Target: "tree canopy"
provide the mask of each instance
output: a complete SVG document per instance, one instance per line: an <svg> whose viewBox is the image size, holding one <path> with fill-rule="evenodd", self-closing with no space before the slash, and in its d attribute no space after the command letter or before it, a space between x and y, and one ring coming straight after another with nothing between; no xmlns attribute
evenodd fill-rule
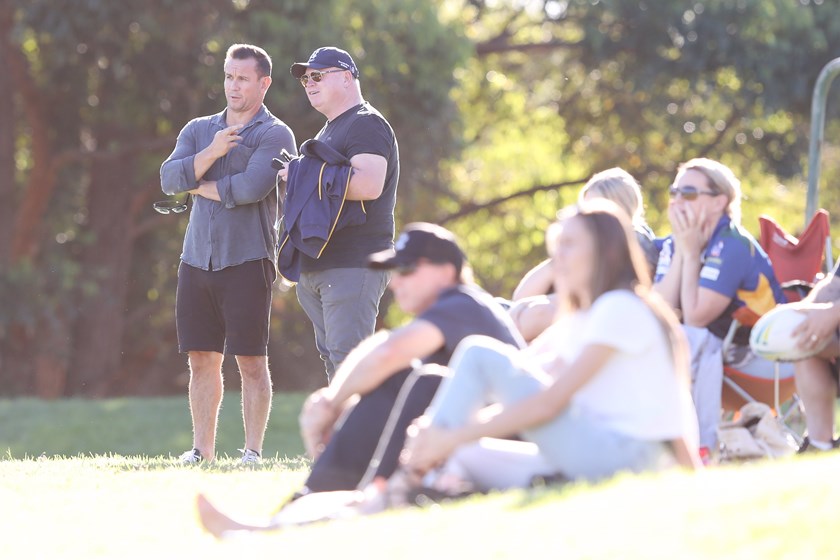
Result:
<svg viewBox="0 0 840 560"><path fill-rule="evenodd" d="M363 94L391 120L401 147L402 171L398 196L398 225L417 220L440 222L459 234L481 283L492 292L507 297L521 274L544 256L543 231L561 207L575 201L579 189L593 173L614 165L626 168L643 184L649 222L659 234L667 234L667 190L679 162L703 155L728 163L744 182L744 224L754 232L758 213L769 213L794 232L803 225L811 94L821 68L840 53L840 20L825 0L707 0L688 5L662 0L325 0L317 3L304 0L154 0L113 3L105 0L11 0L0 4L0 82L11 94L0 115L0 301L0 394L76 395L149 394L182 390L186 363L177 353L174 329L175 275L187 218L154 214L150 202L162 197L157 170L187 120L223 109L222 64L226 46L237 41L262 45L274 59L273 82L265 102L271 111L290 125L301 143L323 125L287 69L319 46L334 44L350 51L361 69ZM290 290L278 289L275 295L270 359L276 388L310 388L324 383L309 324ZM830 93L822 185L837 181L838 92ZM394 326L403 316L384 299L382 326ZM820 205L839 213L837 193L823 186Z"/></svg>

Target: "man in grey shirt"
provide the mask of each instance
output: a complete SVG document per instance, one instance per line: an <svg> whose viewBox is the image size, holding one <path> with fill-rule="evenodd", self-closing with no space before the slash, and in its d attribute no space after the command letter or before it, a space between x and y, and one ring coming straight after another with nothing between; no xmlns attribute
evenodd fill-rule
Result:
<svg viewBox="0 0 840 560"><path fill-rule="evenodd" d="M180 352L188 353L190 372L189 400L194 433L193 448L180 456L184 464L214 459L217 418L223 395L222 364L225 353L235 355L242 379L242 401L245 435L242 463L259 462L270 407L272 391L267 359L267 349L276 241L277 197L271 160L284 150L296 154L295 138L290 128L269 112L262 102L271 83L271 59L261 47L235 44L228 49L224 65L224 89L228 107L220 113L191 120L180 132L173 152L161 167L161 187L166 194L190 193L193 203L179 267L176 303L176 322Z"/></svg>

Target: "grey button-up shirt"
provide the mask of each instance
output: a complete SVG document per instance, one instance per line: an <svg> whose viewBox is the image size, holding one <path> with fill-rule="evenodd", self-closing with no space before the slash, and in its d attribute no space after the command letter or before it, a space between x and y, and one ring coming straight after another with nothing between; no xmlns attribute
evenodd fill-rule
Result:
<svg viewBox="0 0 840 560"><path fill-rule="evenodd" d="M276 171L271 166L271 160L284 149L293 155L297 153L294 135L289 127L270 113L264 105L253 119L238 133L242 138L241 142L211 166L201 179L217 182L221 203L198 196L192 196L193 202L184 242L181 260L187 264L205 270L217 270L255 260L268 258L275 263L277 210ZM162 190L167 194L172 195L195 189L198 185L193 167L196 154L211 144L216 132L226 128L226 109L219 114L193 119L179 133L174 151L161 166L160 173Z"/></svg>

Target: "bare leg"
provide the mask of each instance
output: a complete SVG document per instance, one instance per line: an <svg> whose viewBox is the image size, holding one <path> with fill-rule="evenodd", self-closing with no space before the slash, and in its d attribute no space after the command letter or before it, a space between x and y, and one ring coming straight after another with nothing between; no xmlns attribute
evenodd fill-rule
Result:
<svg viewBox="0 0 840 560"><path fill-rule="evenodd" d="M236 356L240 371L242 382L242 403L245 434L245 447L262 454L263 443L272 400L272 389L267 357L263 356Z"/></svg>
<svg viewBox="0 0 840 560"><path fill-rule="evenodd" d="M191 374L189 388L189 399L194 433L193 446L199 450L205 460L213 460L215 455L215 440L219 409L221 404L223 391L222 370L223 354L215 352L202 352L194 351L189 353L189 361Z"/></svg>
<svg viewBox="0 0 840 560"><path fill-rule="evenodd" d="M836 336L820 355L795 363L795 378L797 391L804 404L809 439L827 443L832 442L835 422L835 401L837 397L837 385L831 374L831 366L828 360L837 356L838 350L838 342ZM831 274L816 285L803 302L827 303L840 300L840 278Z"/></svg>
<svg viewBox="0 0 840 560"><path fill-rule="evenodd" d="M314 493L303 496L283 507L279 513L269 519L255 521L251 520L247 521L235 519L217 509L202 493L196 496L196 507L200 523L205 530L220 539L256 532L279 530L285 527L339 519L344 519L378 512L384 509L382 490L385 484L384 479L377 488L373 485L363 493L358 491L342 491Z"/></svg>
<svg viewBox="0 0 840 560"><path fill-rule="evenodd" d="M202 494L198 494L196 498L196 507L200 522L203 528L218 539L221 539L239 532L266 531L280 528L269 521L263 523L256 523L252 524L238 521L228 516L219 510Z"/></svg>
<svg viewBox="0 0 840 560"><path fill-rule="evenodd" d="M808 435L811 440L829 443L833 440L835 403L837 396L837 389L835 381L831 374L830 364L824 359L816 357L800 361L795 363L795 375L797 392L802 400L805 408Z"/></svg>

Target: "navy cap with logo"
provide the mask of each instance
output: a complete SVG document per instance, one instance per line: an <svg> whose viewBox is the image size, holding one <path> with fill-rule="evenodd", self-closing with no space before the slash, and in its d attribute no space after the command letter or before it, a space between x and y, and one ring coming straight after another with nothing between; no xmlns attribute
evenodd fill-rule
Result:
<svg viewBox="0 0 840 560"><path fill-rule="evenodd" d="M418 222L407 225L395 243L395 248L373 254L368 257L368 267L376 269L389 269L412 266L422 259L435 263L450 263L454 265L459 275L465 261L465 256L458 245L454 235L443 227L430 223Z"/></svg>
<svg viewBox="0 0 840 560"><path fill-rule="evenodd" d="M327 68L340 68L351 72L354 78L359 78L359 71L353 59L348 52L336 47L329 46L318 48L312 53L307 62L301 62L295 63L291 66L290 71L294 78L299 79L306 71L309 68L320 70Z"/></svg>

